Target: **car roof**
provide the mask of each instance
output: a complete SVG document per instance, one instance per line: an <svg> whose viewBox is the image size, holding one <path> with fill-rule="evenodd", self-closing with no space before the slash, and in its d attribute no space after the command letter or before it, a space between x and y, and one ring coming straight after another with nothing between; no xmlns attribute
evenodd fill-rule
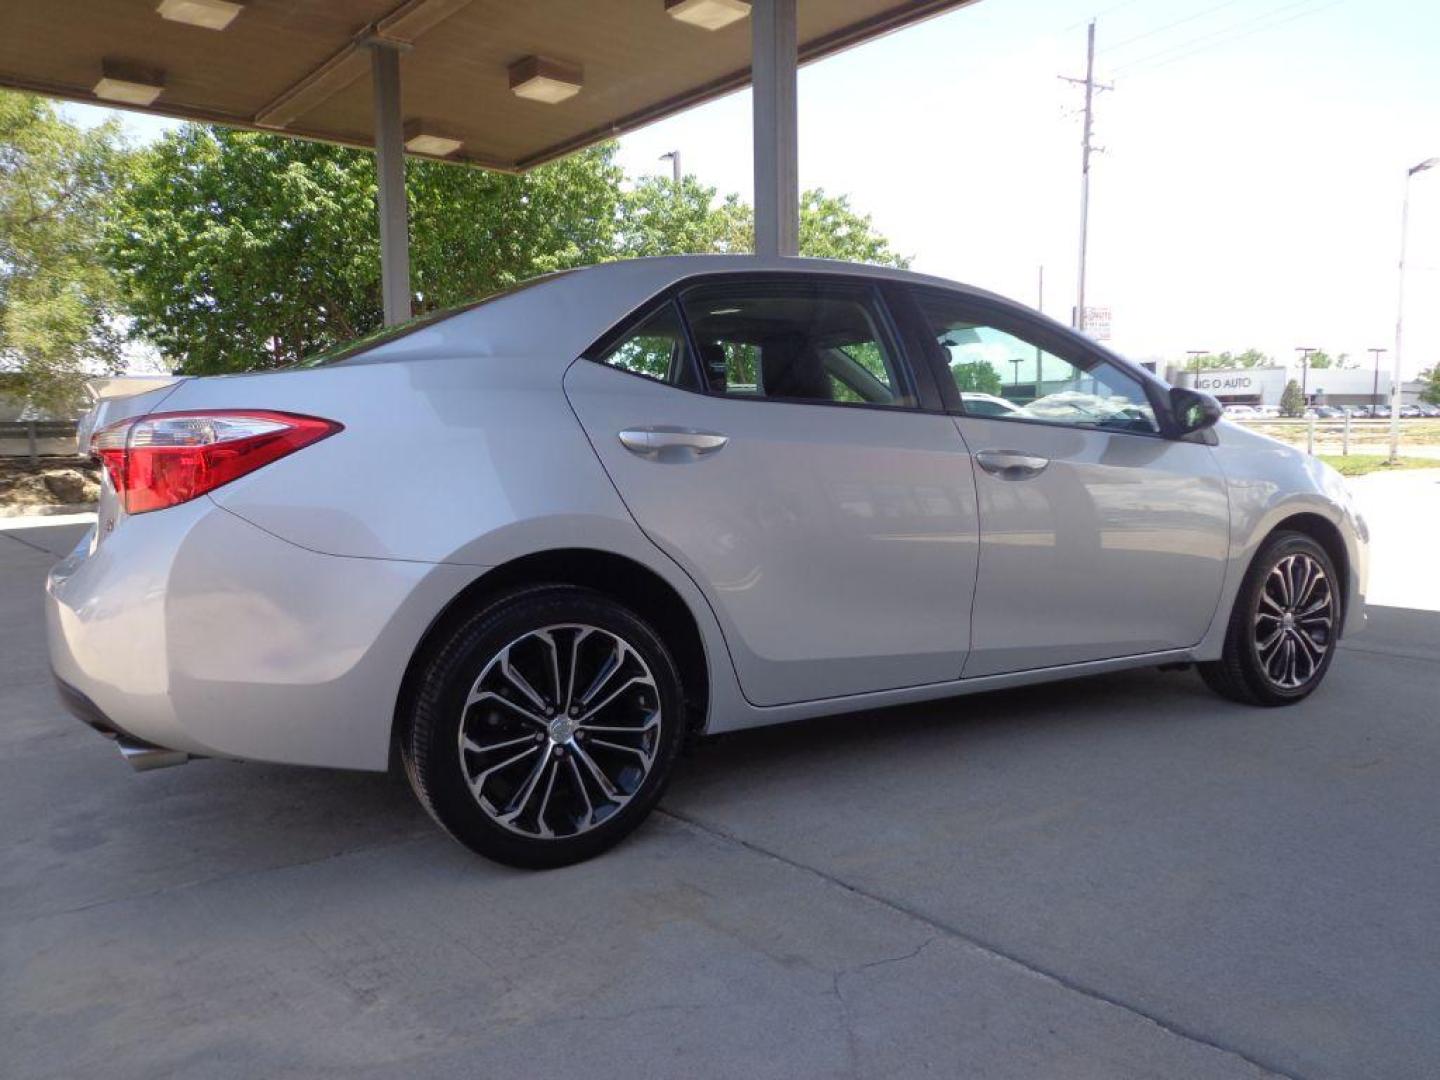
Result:
<svg viewBox="0 0 1440 1080"><path fill-rule="evenodd" d="M402 333L356 353L346 353L342 364L391 362L460 355L524 357L538 363L554 364L562 369L617 324L671 287L692 278L732 274L779 273L824 274L937 287L1042 319L1034 311L994 293L935 276L896 268L835 260L792 257L764 257L749 254L663 256L608 262L543 276L445 317L421 322L412 332Z"/></svg>

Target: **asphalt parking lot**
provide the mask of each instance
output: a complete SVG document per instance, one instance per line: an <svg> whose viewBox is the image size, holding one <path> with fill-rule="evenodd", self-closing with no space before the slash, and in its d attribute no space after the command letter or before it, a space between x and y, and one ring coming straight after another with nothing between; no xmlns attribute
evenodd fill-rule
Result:
<svg viewBox="0 0 1440 1080"><path fill-rule="evenodd" d="M849 1077L1432 1077L1440 1073L1440 625L1431 542L1440 521L1440 471L1385 477L1374 487L1378 600L1367 631L1344 644L1325 686L1298 708L1258 712L1214 698L1192 673L1147 671L746 733L705 745L687 759L658 815L618 851L585 865L540 875L508 870L474 858L431 827L399 777L210 762L136 776L109 744L63 714L52 693L41 631L40 581L83 526L0 530L0 1077ZM1395 567L1424 560L1425 581Z"/></svg>

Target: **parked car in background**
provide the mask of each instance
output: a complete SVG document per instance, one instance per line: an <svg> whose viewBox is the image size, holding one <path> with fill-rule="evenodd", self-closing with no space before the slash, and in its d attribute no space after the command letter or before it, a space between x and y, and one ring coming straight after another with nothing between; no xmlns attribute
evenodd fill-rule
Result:
<svg viewBox="0 0 1440 1080"><path fill-rule="evenodd" d="M1256 407L1246 404L1228 404L1224 406L1224 412L1227 417L1238 419L1245 418L1254 418L1260 416L1260 412Z"/></svg>
<svg viewBox="0 0 1440 1080"><path fill-rule="evenodd" d="M1440 405L1436 405L1427 403L1421 403L1418 407L1422 416L1426 418L1440 418Z"/></svg>
<svg viewBox="0 0 1440 1080"><path fill-rule="evenodd" d="M960 396L967 413L974 415L1002 416L1015 414L1019 411L1019 407L1007 399L993 395L974 391L961 391Z"/></svg>
<svg viewBox="0 0 1440 1080"><path fill-rule="evenodd" d="M66 702L141 768L203 756L383 771L394 747L419 800L444 829L477 852L520 866L556 866L595 855L627 835L657 803L687 737L1135 667L1193 662L1215 691L1249 705L1291 705L1321 685L1341 634L1362 624L1367 536L1339 475L1316 459L1222 420L1213 397L1174 387L1050 319L986 292L906 271L822 261L706 256L623 261L549 276L456 311L436 313L285 371L189 379L105 403L106 421L89 443L105 468L97 525L48 576L49 656ZM1038 385L997 413L956 384L959 370L1013 371L1011 360L1033 363Z"/></svg>

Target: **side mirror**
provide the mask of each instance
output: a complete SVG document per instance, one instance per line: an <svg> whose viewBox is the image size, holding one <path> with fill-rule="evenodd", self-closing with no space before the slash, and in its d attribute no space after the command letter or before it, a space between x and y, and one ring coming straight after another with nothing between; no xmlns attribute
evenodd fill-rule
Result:
<svg viewBox="0 0 1440 1080"><path fill-rule="evenodd" d="M1210 395L1186 387L1171 387L1169 394L1171 412L1177 426L1183 435L1208 428L1217 423L1223 416L1223 406Z"/></svg>

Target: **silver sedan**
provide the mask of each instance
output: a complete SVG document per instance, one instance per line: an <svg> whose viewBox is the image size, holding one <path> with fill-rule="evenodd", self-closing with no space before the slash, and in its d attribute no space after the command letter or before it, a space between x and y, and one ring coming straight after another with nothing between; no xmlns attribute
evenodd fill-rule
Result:
<svg viewBox="0 0 1440 1080"><path fill-rule="evenodd" d="M106 466L98 525L48 579L49 646L63 698L140 768L211 757L382 771L395 748L421 802L447 831L478 852L520 866L557 866L599 853L633 829L657 802L682 744L690 736L1148 665L1193 664L1217 692L1254 706L1296 703L1321 683L1341 634L1362 625L1367 536L1338 475L1313 458L1224 421L1212 398L1174 387L1041 315L993 295L919 274L830 262L689 256L618 263L542 278L459 311L436 313L286 371L168 381L130 394L113 382L86 426L87 448Z"/></svg>

